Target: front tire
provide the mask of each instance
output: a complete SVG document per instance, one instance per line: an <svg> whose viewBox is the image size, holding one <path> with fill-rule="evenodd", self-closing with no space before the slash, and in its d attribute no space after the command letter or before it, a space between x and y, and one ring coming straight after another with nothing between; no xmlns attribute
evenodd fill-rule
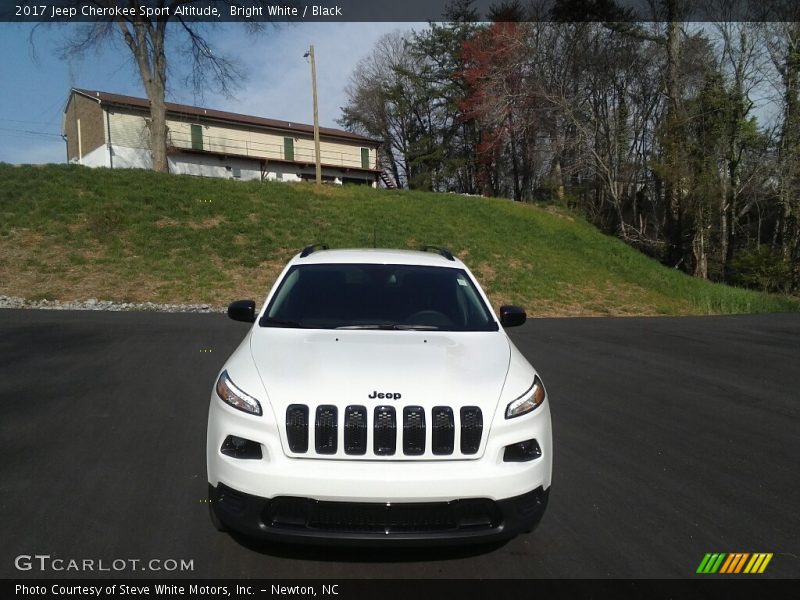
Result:
<svg viewBox="0 0 800 600"><path fill-rule="evenodd" d="M227 526L222 522L217 513L215 507L214 500L209 493L208 503L209 505L209 514L211 522L215 529L219 532L225 533L229 531Z"/></svg>

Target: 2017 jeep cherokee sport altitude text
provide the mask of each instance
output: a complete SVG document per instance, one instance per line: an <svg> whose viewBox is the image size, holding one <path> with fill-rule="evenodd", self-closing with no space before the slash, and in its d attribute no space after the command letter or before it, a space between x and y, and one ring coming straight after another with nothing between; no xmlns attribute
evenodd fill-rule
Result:
<svg viewBox="0 0 800 600"><path fill-rule="evenodd" d="M308 247L290 261L277 280L257 316L254 301L236 301L228 308L231 318L255 323L222 368L211 396L207 436L207 464L212 522L219 528L273 540L369 544L464 543L504 539L532 529L543 516L551 482L552 456L551 421L547 395L538 374L507 337L504 328L525 321L525 312L514 306L502 306L499 320L470 270L447 251L425 252L398 250L331 250Z"/></svg>

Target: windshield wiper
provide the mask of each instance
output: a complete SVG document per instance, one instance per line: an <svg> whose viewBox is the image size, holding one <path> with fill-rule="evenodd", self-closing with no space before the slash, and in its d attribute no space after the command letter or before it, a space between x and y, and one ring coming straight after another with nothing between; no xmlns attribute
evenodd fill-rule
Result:
<svg viewBox="0 0 800 600"><path fill-rule="evenodd" d="M348 325L336 327L335 329L346 330L391 330L396 329L396 326L392 324L357 324L355 325Z"/></svg>
<svg viewBox="0 0 800 600"><path fill-rule="evenodd" d="M304 326L300 323L295 321L278 319L273 318L264 316L261 321L262 326L288 327L293 328L301 328Z"/></svg>
<svg viewBox="0 0 800 600"><path fill-rule="evenodd" d="M399 324L394 327L399 330L437 330L441 329L437 326L429 325L414 324L410 325Z"/></svg>

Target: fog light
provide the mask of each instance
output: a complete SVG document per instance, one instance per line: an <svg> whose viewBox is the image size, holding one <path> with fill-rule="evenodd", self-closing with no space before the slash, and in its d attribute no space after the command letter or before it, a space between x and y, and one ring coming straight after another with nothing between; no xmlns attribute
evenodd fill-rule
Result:
<svg viewBox="0 0 800 600"><path fill-rule="evenodd" d="M532 439L507 446L504 452L504 462L527 462L541 457L542 453L538 443L535 439Z"/></svg>
<svg viewBox="0 0 800 600"><path fill-rule="evenodd" d="M260 444L240 437L228 435L224 441L220 449L221 453L239 459L262 459L262 453Z"/></svg>

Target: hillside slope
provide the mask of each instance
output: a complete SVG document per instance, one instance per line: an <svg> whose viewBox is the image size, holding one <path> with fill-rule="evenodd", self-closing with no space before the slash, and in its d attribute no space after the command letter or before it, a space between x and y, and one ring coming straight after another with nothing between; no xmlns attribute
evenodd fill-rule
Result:
<svg viewBox="0 0 800 600"><path fill-rule="evenodd" d="M554 208L515 204L509 201L442 194L326 186L318 190L311 184L242 182L163 175L142 171L113 171L61 165L15 167L0 164L0 295L69 300L93 298L135 302L203 302L221 306L236 298L263 299L286 260L307 243L321 240L333 247L366 247L415 248L422 244L445 245L459 255L478 276L495 305L514 302L535 315L620 315L701 314L800 310L799 301L699 281L662 266L611 237L603 235L582 219Z"/></svg>

